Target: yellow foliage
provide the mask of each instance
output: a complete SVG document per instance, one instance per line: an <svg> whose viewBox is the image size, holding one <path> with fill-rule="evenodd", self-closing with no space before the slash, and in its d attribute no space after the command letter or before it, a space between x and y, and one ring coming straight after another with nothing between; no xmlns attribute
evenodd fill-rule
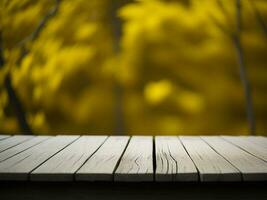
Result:
<svg viewBox="0 0 267 200"><path fill-rule="evenodd" d="M186 91L182 91L184 92L180 92L177 96L177 102L178 106L187 112L193 114L198 113L204 110L204 101L202 96L198 94L192 92Z"/></svg>
<svg viewBox="0 0 267 200"><path fill-rule="evenodd" d="M83 26L79 27L77 31L75 37L76 35L76 39L79 41L80 40L85 40L91 37L93 33L94 34L95 33L97 29L97 25L95 24L90 23L88 24L84 24Z"/></svg>
<svg viewBox="0 0 267 200"><path fill-rule="evenodd" d="M167 80L160 80L162 81L148 83L145 87L144 94L147 101L151 104L156 105L160 103L169 96L172 92L172 84Z"/></svg>
<svg viewBox="0 0 267 200"><path fill-rule="evenodd" d="M0 70L0 132L15 132L20 130L4 85L5 76L10 73L12 84L25 109L27 119L36 133L55 133L64 131L70 133L116 133L118 121L128 134L175 134L200 133L215 134L210 130L223 130L224 134L247 133L247 125L243 89L240 81L236 53L229 35L236 32L236 9L234 0L221 0L219 5L217 0L142 0L124 4L121 8L114 10L114 2L107 0L60 0L58 12L48 20L38 36L33 41L27 40L47 13L54 5L55 1L31 0L2 0L0 4L0 29L2 34L5 64ZM266 37L249 1L242 1L242 32L241 37L247 68L248 77L251 82L254 103L257 119L258 133L266 132L267 128L266 80L267 76L266 57L267 48ZM263 0L252 1L266 24L267 18L267 2ZM23 52L22 45L28 52L20 62L19 58ZM117 34L118 30L113 30L121 26L122 30L121 36ZM117 20L112 16L117 14Z"/></svg>

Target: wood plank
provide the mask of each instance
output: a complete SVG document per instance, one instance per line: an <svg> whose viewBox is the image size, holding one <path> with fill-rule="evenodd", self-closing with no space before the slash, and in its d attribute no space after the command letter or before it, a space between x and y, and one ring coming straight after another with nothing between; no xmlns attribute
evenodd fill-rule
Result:
<svg viewBox="0 0 267 200"><path fill-rule="evenodd" d="M116 171L115 170L114 179L115 181L140 182L149 181L153 181L153 155L152 157L153 151L153 137L151 136L133 136L130 141L127 148Z"/></svg>
<svg viewBox="0 0 267 200"><path fill-rule="evenodd" d="M9 138L7 137L12 137L9 135L0 135L0 140L3 140Z"/></svg>
<svg viewBox="0 0 267 200"><path fill-rule="evenodd" d="M246 151L251 154L267 162L267 148L264 148L263 146L255 144L247 139L249 138L245 136L238 136L240 137L232 136L222 136L222 138L235 145Z"/></svg>
<svg viewBox="0 0 267 200"><path fill-rule="evenodd" d="M190 156L195 164L199 172L200 180L203 181L239 181L241 180L241 176L238 170L234 167L226 160L220 155L217 153L206 143L199 137L193 136L183 136L179 137Z"/></svg>
<svg viewBox="0 0 267 200"><path fill-rule="evenodd" d="M52 156L61 150L79 137L80 136L56 136L33 147L14 156L0 163L0 180L27 180L28 178L28 174Z"/></svg>
<svg viewBox="0 0 267 200"><path fill-rule="evenodd" d="M30 174L30 179L36 181L72 181L74 178L74 174L83 164L99 147L103 143L107 137L105 136L82 136L77 140L66 148L48 160L36 169Z"/></svg>
<svg viewBox="0 0 267 200"><path fill-rule="evenodd" d="M49 138L51 138L51 136L37 136L33 138L15 146L4 151L0 153L0 162L1 162L13 156L38 144L44 141Z"/></svg>
<svg viewBox="0 0 267 200"><path fill-rule="evenodd" d="M76 180L97 181L112 181L113 179L113 174L120 158L121 158L122 154L125 149L128 142L129 138L128 136L110 136L95 154L79 169L75 175Z"/></svg>
<svg viewBox="0 0 267 200"><path fill-rule="evenodd" d="M4 151L23 142L24 142L33 138L33 136L27 136L20 135L16 136L13 136L4 140L1 140L0 143L0 152Z"/></svg>
<svg viewBox="0 0 267 200"><path fill-rule="evenodd" d="M204 137L201 137L221 155L231 163L240 171L241 171L242 175L244 181L266 181L267 179L267 163L260 159L252 155L232 144L217 136L208 136Z"/></svg>
<svg viewBox="0 0 267 200"><path fill-rule="evenodd" d="M267 150L267 137L259 136L246 136L247 140L248 140L253 143L260 146L265 149Z"/></svg>
<svg viewBox="0 0 267 200"><path fill-rule="evenodd" d="M179 137L173 136L155 136L156 158L156 173L155 175L156 181L198 181L198 174L197 169L178 138Z"/></svg>

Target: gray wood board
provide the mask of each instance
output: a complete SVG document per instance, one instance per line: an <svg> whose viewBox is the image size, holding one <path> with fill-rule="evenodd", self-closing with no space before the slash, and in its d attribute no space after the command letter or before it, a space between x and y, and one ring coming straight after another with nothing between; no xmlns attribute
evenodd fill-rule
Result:
<svg viewBox="0 0 267 200"><path fill-rule="evenodd" d="M116 171L115 172L114 176L114 180L117 181L136 182L153 181L153 137L151 136L133 136L130 141L128 145Z"/></svg>
<svg viewBox="0 0 267 200"><path fill-rule="evenodd" d="M0 140L3 140L8 138L9 137L11 136L9 135L0 135Z"/></svg>
<svg viewBox="0 0 267 200"><path fill-rule="evenodd" d="M260 159L252 155L232 144L217 136L204 136L206 137L201 137L221 155L236 167L242 174L243 180L246 181L266 181L267 179L267 163Z"/></svg>
<svg viewBox="0 0 267 200"><path fill-rule="evenodd" d="M13 136L8 138L4 140L1 140L0 143L0 152L5 151L5 150L17 145L25 141L29 140L33 138L33 136L26 136L20 135L18 136Z"/></svg>
<svg viewBox="0 0 267 200"><path fill-rule="evenodd" d="M248 140L254 144L258 145L267 150L267 137L259 136L248 136L246 137L247 139Z"/></svg>
<svg viewBox="0 0 267 200"><path fill-rule="evenodd" d="M4 151L0 153L0 162L1 162L17 154L34 146L44 141L49 138L51 138L51 136L37 136L33 138L15 146Z"/></svg>
<svg viewBox="0 0 267 200"><path fill-rule="evenodd" d="M155 136L156 166L156 170L155 175L156 181L198 181L198 174L197 169L178 138L179 137L173 136Z"/></svg>
<svg viewBox="0 0 267 200"><path fill-rule="evenodd" d="M245 136L238 137L232 136L222 136L222 138L235 145L239 147L253 155L267 162L267 146L266 148L262 145L258 145L249 140L249 138Z"/></svg>
<svg viewBox="0 0 267 200"><path fill-rule="evenodd" d="M74 174L84 163L99 147L103 143L107 137L105 136L82 136L77 140L44 163L33 171L30 175L30 180L41 181L72 181L74 178Z"/></svg>
<svg viewBox="0 0 267 200"><path fill-rule="evenodd" d="M56 136L35 146L20 153L2 162L0 162L0 180L27 180L28 178L28 174L33 170L44 162L52 156L61 150L79 137L80 136Z"/></svg>
<svg viewBox="0 0 267 200"><path fill-rule="evenodd" d="M241 176L238 170L220 155L213 150L210 146L199 137L193 136L183 136L179 137L183 144L196 166L199 172L200 180L203 181L239 181L241 180Z"/></svg>
<svg viewBox="0 0 267 200"><path fill-rule="evenodd" d="M97 181L112 181L113 179L113 174L118 163L120 158L121 158L122 154L125 149L128 142L129 138L128 136L110 136L105 142L97 151L97 152L93 154L87 162L79 169L75 175L76 180Z"/></svg>

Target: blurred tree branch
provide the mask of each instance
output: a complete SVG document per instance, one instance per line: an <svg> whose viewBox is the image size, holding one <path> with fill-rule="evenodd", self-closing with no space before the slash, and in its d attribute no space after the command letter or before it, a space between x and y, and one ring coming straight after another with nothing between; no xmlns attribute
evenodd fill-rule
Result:
<svg viewBox="0 0 267 200"><path fill-rule="evenodd" d="M32 134L32 131L28 123L26 118L24 109L20 100L15 90L12 85L11 80L10 74L8 72L4 80L4 85L8 94L9 102L14 110L19 125L21 130L24 134ZM5 63L4 55L3 52L3 48L2 35L0 35L0 68L4 67Z"/></svg>
<svg viewBox="0 0 267 200"><path fill-rule="evenodd" d="M15 90L12 85L12 82L11 77L9 72L8 72L5 77L4 83L9 99L9 101L11 105L14 110L20 129L23 134L33 134L33 132L28 122L26 117L26 113L24 109L24 107ZM60 0L55 0L55 4L41 20L38 25L36 29L27 37L17 44L21 47L21 52L20 56L17 61L18 65L20 64L23 59L28 53L30 51L24 46L28 43L26 42L31 42L38 38L38 37L40 33L47 23L51 17L52 17L57 13L59 6ZM3 52L3 48L2 35L0 35L0 68L4 67L5 61Z"/></svg>
<svg viewBox="0 0 267 200"><path fill-rule="evenodd" d="M241 43L242 23L242 7L241 0L235 0L236 14L236 28L235 32L232 32L225 27L221 24L214 18L213 17L211 18L217 27L225 33L231 37L229 38L231 38L236 52L239 69L240 78L243 86L245 98L246 108L247 118L249 127L249 131L251 135L255 135L256 128L254 112L250 85L246 72L246 66L244 56L243 48ZM221 1L222 0L217 0L218 5L221 10L226 16L228 20L230 19Z"/></svg>
<svg viewBox="0 0 267 200"><path fill-rule="evenodd" d="M242 7L241 0L236 0L236 34L233 35L233 43L236 49L237 57L239 65L240 75L241 80L243 85L245 95L246 103L247 119L248 119L250 134L254 136L256 128L255 122L255 118L254 114L252 98L250 85L246 72L246 67L245 63L243 50L241 42L242 22L242 13L241 11Z"/></svg>
<svg viewBox="0 0 267 200"><path fill-rule="evenodd" d="M47 13L40 21L36 29L28 36L18 43L18 47L19 45L21 49L21 54L18 60L18 64L20 64L24 57L28 54L29 50L27 49L25 45L29 42L32 42L37 39L39 35L49 20L54 16L55 16L58 11L60 2L62 0L54 0L55 2L54 6L50 9Z"/></svg>
<svg viewBox="0 0 267 200"><path fill-rule="evenodd" d="M115 0L115 1L111 3L111 15L113 28L114 42L114 46L113 46L115 55L118 55L120 51L120 43L122 32L122 23L121 19L117 16L117 12L122 6L131 1L132 0ZM116 80L114 84L115 104L115 108L114 112L115 116L115 134L125 134L125 127L123 111L123 90L119 83L118 84Z"/></svg>
<svg viewBox="0 0 267 200"><path fill-rule="evenodd" d="M267 25L263 19L259 11L256 6L254 1L250 0L249 1L252 7L253 11L254 12L258 22L262 29L264 34L265 34L266 38L267 36Z"/></svg>

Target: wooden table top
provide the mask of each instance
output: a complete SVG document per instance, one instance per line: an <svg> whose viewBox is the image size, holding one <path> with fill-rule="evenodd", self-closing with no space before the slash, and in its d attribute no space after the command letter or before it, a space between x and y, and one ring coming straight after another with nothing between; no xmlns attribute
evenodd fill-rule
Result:
<svg viewBox="0 0 267 200"><path fill-rule="evenodd" d="M262 136L153 136L82 136L74 135L68 136L64 135L52 136L8 136L0 135L0 181L6 180L9 181L17 180L32 181L96 181L141 182L216 182L267 181L267 138Z"/></svg>

